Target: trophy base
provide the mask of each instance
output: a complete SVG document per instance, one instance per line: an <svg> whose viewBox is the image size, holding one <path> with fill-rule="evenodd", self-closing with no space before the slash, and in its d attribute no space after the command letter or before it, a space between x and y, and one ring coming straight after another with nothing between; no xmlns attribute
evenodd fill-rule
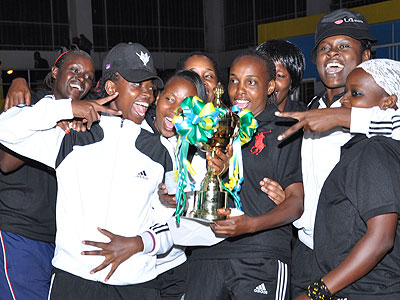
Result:
<svg viewBox="0 0 400 300"><path fill-rule="evenodd" d="M218 209L222 208L226 208L228 196L228 193L224 191L201 191L195 193L195 199L193 212L192 210L187 217L191 218L195 218L207 220L211 221L219 219L225 219L226 217L218 214Z"/></svg>

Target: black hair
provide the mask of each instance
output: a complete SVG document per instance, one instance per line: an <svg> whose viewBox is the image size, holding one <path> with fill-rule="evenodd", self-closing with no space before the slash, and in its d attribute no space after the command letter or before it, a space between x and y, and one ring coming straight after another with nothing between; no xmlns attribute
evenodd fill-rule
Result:
<svg viewBox="0 0 400 300"><path fill-rule="evenodd" d="M177 77L182 78L194 84L196 88L197 94L198 97L204 101L206 101L207 97L205 86L201 78L196 72L189 70L182 70L180 71L179 71L169 78L165 85L166 86L172 79Z"/></svg>
<svg viewBox="0 0 400 300"><path fill-rule="evenodd" d="M232 63L232 65L238 60L243 57L247 57L247 56L256 58L265 63L267 73L269 76L269 81L274 80L276 76L276 72L275 65L271 57L270 56L259 51L251 50L246 50L238 55L234 60Z"/></svg>
<svg viewBox="0 0 400 300"><path fill-rule="evenodd" d="M106 71L103 75L99 80L98 87L96 88L100 91L98 92L99 98L103 98L109 96L106 90L105 89L105 85L108 80L112 81L115 83L119 80L120 76L117 72L118 71L114 71L110 70L112 71Z"/></svg>
<svg viewBox="0 0 400 300"><path fill-rule="evenodd" d="M269 77L268 81L274 80L276 76L276 70L275 65L272 58L268 55L262 52L254 50L246 50L237 56L232 63L232 65L238 60L243 57L253 57L263 62L266 68L267 73ZM276 104L277 101L275 93L272 93L272 94L268 96L268 103L272 103Z"/></svg>
<svg viewBox="0 0 400 300"><path fill-rule="evenodd" d="M261 52L269 56L276 62L280 61L287 70L291 78L291 85L288 94L289 95L293 94L294 92L299 86L303 77L304 72L306 63L305 58L301 50L295 45L287 40L275 39L263 43L259 45L256 49L256 51Z"/></svg>
<svg viewBox="0 0 400 300"><path fill-rule="evenodd" d="M71 50L63 53L57 58L54 64L54 66L58 68L59 69L61 69L68 57L77 54L84 56L88 58L93 62L93 61L90 55L84 51L80 50ZM48 92L52 92L55 80L52 76L52 71L50 71L45 77L43 82L43 86Z"/></svg>
<svg viewBox="0 0 400 300"><path fill-rule="evenodd" d="M363 39L359 40L359 41L361 45L361 54L362 54L367 50L371 50L372 44L370 40L366 39Z"/></svg>
<svg viewBox="0 0 400 300"><path fill-rule="evenodd" d="M206 58L210 60L211 64L212 64L216 74L216 78L219 83L220 81L222 85L225 86L227 85L227 78L225 74L221 71L217 63L212 57L205 53L199 51L195 51L188 54L181 58L178 62L176 67L176 71L185 70L185 65L188 59L189 59L194 56L201 56ZM227 105L231 105L230 104L227 93L224 93L222 97L223 102Z"/></svg>
<svg viewBox="0 0 400 300"><path fill-rule="evenodd" d="M178 71L185 70L185 65L188 59L189 59L194 56L202 56L210 60L215 70L217 76L217 80L220 80L220 76L218 66L214 59L208 55L204 53L199 51L195 51L188 54L181 58L177 63L176 70Z"/></svg>

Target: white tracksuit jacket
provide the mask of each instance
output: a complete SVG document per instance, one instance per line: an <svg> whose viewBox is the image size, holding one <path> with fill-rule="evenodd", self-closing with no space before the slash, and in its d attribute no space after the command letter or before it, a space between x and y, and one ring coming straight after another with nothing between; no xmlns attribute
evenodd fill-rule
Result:
<svg viewBox="0 0 400 300"><path fill-rule="evenodd" d="M172 170L172 162L168 152L161 142L162 137L150 133L131 121L112 116L102 116L100 122L92 126L90 131L78 133L72 130L70 134L66 134L58 127L54 127L59 120L73 118L70 99L55 101L53 96L46 96L34 106L17 106L0 115L0 143L17 153L43 163L57 170L58 190L56 213L57 228L55 257L52 262L55 267L83 278L95 281L103 281L110 270L110 266L94 275L89 271L103 262L104 256L83 256L80 251L98 249L81 244L83 240L101 241L108 242L108 238L98 232L97 227L105 228L115 234L129 237L141 234L145 247L144 251L134 255L120 265L107 284L118 285L134 284L149 281L157 276L156 263L156 254L162 254L169 250L173 243L168 227L165 223L166 209L160 202L158 196L158 186L163 180L164 172Z"/></svg>

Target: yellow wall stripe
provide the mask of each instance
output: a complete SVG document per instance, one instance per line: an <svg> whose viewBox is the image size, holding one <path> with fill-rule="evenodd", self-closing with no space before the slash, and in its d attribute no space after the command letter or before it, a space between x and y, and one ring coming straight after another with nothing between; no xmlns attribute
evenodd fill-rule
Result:
<svg viewBox="0 0 400 300"><path fill-rule="evenodd" d="M285 38L314 34L317 25L319 21L325 14L319 14L300 18L258 25L258 44L272 39ZM392 0L390 1L386 1L374 4L351 8L351 10L357 11L364 15L369 24L381 23L400 19L400 0Z"/></svg>

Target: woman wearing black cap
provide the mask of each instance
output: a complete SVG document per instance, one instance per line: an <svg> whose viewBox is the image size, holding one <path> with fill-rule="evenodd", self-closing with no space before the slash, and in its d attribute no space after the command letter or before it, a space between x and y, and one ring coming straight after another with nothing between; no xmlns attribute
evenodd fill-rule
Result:
<svg viewBox="0 0 400 300"><path fill-rule="evenodd" d="M341 106L339 100L344 95L346 78L355 67L363 61L370 59L371 53L371 45L377 41L370 33L366 19L360 13L344 9L340 9L328 14L321 19L317 26L315 37L315 45L311 54L311 59L316 64L319 75L325 87L324 92L320 95L315 96L309 104L309 108L336 108ZM313 253L313 240L315 216L321 189L328 175L340 159L340 149L351 137L350 133L339 126L331 130L318 134L305 131L302 146L302 167L305 197L304 202L304 212L301 218L293 223L298 229L299 240L294 247L292 257L292 299L304 292L309 282L314 280L311 268ZM292 128L294 129L301 128L302 122ZM280 116L290 116L290 113L281 113ZM285 133L278 138L283 139L286 135Z"/></svg>

